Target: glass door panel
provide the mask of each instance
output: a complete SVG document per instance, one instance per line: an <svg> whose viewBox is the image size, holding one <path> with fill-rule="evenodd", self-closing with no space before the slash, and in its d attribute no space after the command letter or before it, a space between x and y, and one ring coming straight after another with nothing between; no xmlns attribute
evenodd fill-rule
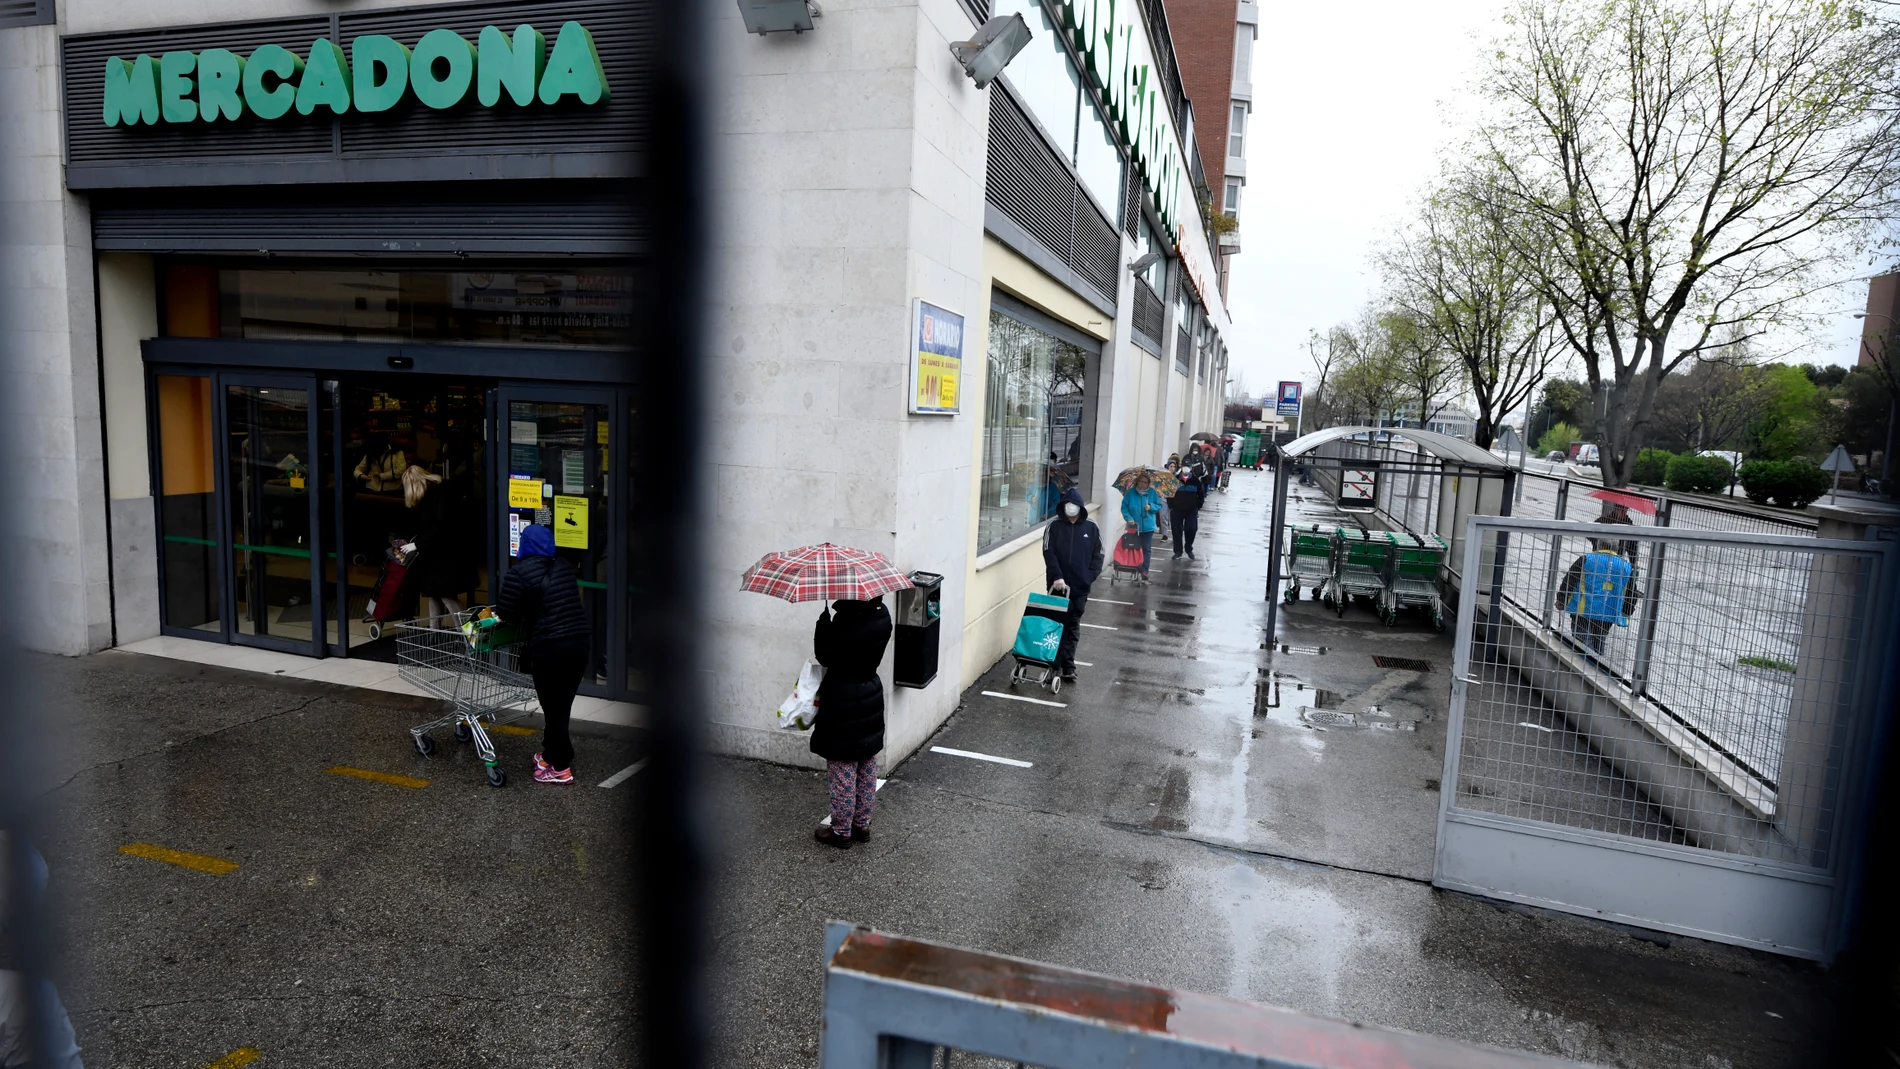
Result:
<svg viewBox="0 0 1900 1069"><path fill-rule="evenodd" d="M582 689L601 694L608 687L612 648L609 642L611 592L614 573L608 503L610 406L604 397L599 402L525 399L513 390L503 394L505 449L497 466L502 477L503 568L518 558L521 529L539 523L553 531L557 555L576 564L583 604L593 627L593 655Z"/></svg>
<svg viewBox="0 0 1900 1069"><path fill-rule="evenodd" d="M166 627L222 636L223 622L217 527L215 436L212 379L207 375L155 375L153 393L157 431L161 586L163 602L162 622Z"/></svg>
<svg viewBox="0 0 1900 1069"><path fill-rule="evenodd" d="M322 639L316 602L321 569L313 567L313 551L317 549L315 439L312 411L313 383L286 384L226 381L224 388L225 512L232 633L241 641L317 655Z"/></svg>

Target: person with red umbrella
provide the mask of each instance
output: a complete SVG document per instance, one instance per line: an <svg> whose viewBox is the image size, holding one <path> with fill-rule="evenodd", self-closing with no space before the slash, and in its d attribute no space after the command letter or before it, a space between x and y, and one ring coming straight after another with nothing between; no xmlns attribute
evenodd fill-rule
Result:
<svg viewBox="0 0 1900 1069"><path fill-rule="evenodd" d="M893 622L882 595L913 585L882 554L827 544L766 555L742 576L742 590L765 593L791 601L830 600L830 608L822 610L814 629L814 659L826 669L817 693L818 711L809 746L813 753L826 759L831 823L816 829L815 838L826 845L846 850L855 842L868 843L876 783L876 756L885 744L885 693L878 670L893 633Z"/></svg>

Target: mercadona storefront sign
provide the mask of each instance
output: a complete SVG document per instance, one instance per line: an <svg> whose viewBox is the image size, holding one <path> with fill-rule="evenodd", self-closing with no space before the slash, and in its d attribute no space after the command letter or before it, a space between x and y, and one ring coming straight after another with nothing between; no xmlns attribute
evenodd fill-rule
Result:
<svg viewBox="0 0 1900 1069"><path fill-rule="evenodd" d="M569 99L593 106L609 98L609 86L591 34L578 22L563 23L550 49L543 34L530 25L517 26L511 36L493 26L483 27L475 44L450 29L435 29L423 35L413 48L388 35L366 34L352 39L348 52L325 37L316 39L304 57L279 44L263 44L244 56L222 47L106 60L103 120L106 126L236 120L248 112L264 120L280 119L294 109L305 117L325 107L335 114L390 111L411 95L428 108L447 109L461 103L472 89L480 106L495 107L505 96L517 106L553 105Z"/></svg>
<svg viewBox="0 0 1900 1069"><path fill-rule="evenodd" d="M1158 84L1152 48L1135 0L1058 0L1057 8L1084 61L1087 76L1100 91L1123 142L1132 148L1133 162L1165 225L1178 232L1179 192L1186 173L1181 149L1168 119L1169 107Z"/></svg>

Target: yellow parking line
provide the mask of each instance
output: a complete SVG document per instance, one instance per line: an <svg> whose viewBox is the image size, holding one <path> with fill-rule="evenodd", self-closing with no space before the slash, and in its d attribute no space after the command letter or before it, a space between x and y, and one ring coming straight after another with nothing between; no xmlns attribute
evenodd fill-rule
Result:
<svg viewBox="0 0 1900 1069"><path fill-rule="evenodd" d="M424 788L429 784L429 780L414 777L344 766L336 766L325 770L330 774L347 776L415 789Z"/></svg>
<svg viewBox="0 0 1900 1069"><path fill-rule="evenodd" d="M238 1069L251 1063L261 1056L260 1052L252 1048L245 1047L233 1051L216 1061L208 1065L205 1069Z"/></svg>
<svg viewBox="0 0 1900 1069"><path fill-rule="evenodd" d="M491 733L499 733L516 736L532 736L538 733L535 729L515 724L489 725L484 729Z"/></svg>
<svg viewBox="0 0 1900 1069"><path fill-rule="evenodd" d="M218 857L184 852L149 843L135 842L121 847L120 852L127 855L151 859L215 875L222 875L238 870L239 865Z"/></svg>

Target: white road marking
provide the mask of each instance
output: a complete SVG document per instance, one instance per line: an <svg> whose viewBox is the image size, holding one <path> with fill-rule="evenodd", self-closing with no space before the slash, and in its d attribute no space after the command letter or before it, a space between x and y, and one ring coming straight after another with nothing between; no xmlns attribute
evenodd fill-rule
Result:
<svg viewBox="0 0 1900 1069"><path fill-rule="evenodd" d="M1119 628L1111 626L1087 623L1085 622L1079 626L1086 628L1115 631L1119 631Z"/></svg>
<svg viewBox="0 0 1900 1069"><path fill-rule="evenodd" d="M1078 660L1073 663L1079 667L1094 667L1093 662L1083 662Z"/></svg>
<svg viewBox="0 0 1900 1069"><path fill-rule="evenodd" d="M1060 708L1066 708L1068 704L1061 702L1034 698L1008 693L985 690L981 692L983 695Z"/></svg>
<svg viewBox="0 0 1900 1069"><path fill-rule="evenodd" d="M1090 603L1101 603L1122 605L1131 606L1136 603L1131 602L1100 598L1091 598Z"/></svg>
<svg viewBox="0 0 1900 1069"><path fill-rule="evenodd" d="M932 746L930 751L938 753L995 763L1022 768L1029 768L1034 766L1029 762L968 751L937 746Z"/></svg>
<svg viewBox="0 0 1900 1069"><path fill-rule="evenodd" d="M1554 733L1553 729L1530 722L1518 722L1517 726L1533 728L1546 733Z"/></svg>
<svg viewBox="0 0 1900 1069"><path fill-rule="evenodd" d="M651 758L642 758L606 779L598 785L602 788L612 788L617 786L642 770L648 763Z"/></svg>

